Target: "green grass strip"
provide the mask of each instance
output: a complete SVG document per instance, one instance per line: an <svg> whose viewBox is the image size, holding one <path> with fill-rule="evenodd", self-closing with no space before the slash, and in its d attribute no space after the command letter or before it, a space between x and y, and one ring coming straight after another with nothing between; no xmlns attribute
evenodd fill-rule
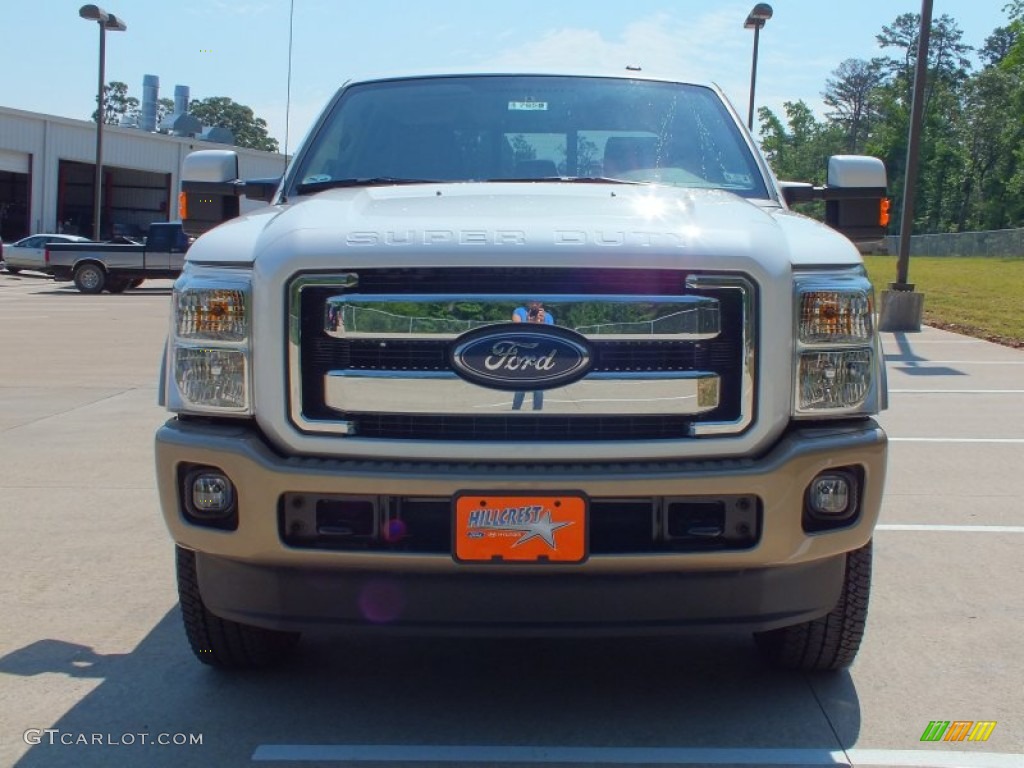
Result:
<svg viewBox="0 0 1024 768"><path fill-rule="evenodd" d="M911 256L907 278L918 292L924 293L924 322L929 325L1014 346L1024 346L1024 257L987 258L939 257ZM866 256L865 264L878 293L896 280L897 260L896 256Z"/></svg>

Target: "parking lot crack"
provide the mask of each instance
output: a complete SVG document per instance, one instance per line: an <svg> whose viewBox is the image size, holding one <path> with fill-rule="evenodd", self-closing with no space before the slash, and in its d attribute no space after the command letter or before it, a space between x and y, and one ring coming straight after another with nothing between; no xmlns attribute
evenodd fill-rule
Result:
<svg viewBox="0 0 1024 768"><path fill-rule="evenodd" d="M0 412L0 433L8 434L27 427L40 424L50 420L62 417L81 409L94 406L123 396L130 393L144 389L149 387L132 387L113 390L107 387L101 388L95 388L105 393L101 396L74 404L56 411L46 413L33 418L29 416L26 421L15 421L17 417L10 419L11 423L5 426L3 422L8 419ZM0 388L0 398L3 394L3 388Z"/></svg>
<svg viewBox="0 0 1024 768"><path fill-rule="evenodd" d="M848 745L844 743L843 739L836 724L830 715L816 688L810 675L804 674L803 678L828 725L834 738L837 749L842 751L846 764L852 768L855 765L848 751Z"/></svg>

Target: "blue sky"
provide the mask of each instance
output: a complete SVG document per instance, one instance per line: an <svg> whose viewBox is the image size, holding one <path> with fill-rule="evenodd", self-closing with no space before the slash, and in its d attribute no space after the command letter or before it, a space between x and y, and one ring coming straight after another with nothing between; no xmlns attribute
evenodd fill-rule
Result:
<svg viewBox="0 0 1024 768"><path fill-rule="evenodd" d="M497 2L491 0L295 0L289 143L293 151L324 103L344 80L354 75L458 68L505 69L527 67L623 69L627 64L720 84L741 114L746 114L753 34L741 25L754 2L723 0L524 0ZM107 35L106 79L126 81L132 95L141 98L143 75L154 74L160 78L160 97L172 97L175 84L189 85L192 98L227 96L251 107L269 122L271 135L285 143L289 0L105 0L98 5L126 20L128 31ZM820 94L831 71L844 59L880 55L874 36L900 13L921 11L919 0L775 0L773 18L761 34L756 103L780 111L785 100L804 99L821 115ZM0 66L4 74L0 105L86 120L95 107L98 43L96 24L78 18L79 0L6 0ZM979 48L994 28L1006 23L1002 0L934 0L934 15L949 14L959 22L966 43Z"/></svg>

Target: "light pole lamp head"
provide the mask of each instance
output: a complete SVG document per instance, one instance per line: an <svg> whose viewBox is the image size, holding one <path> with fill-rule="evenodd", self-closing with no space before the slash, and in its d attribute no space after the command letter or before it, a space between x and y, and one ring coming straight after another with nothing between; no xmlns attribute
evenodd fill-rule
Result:
<svg viewBox="0 0 1024 768"><path fill-rule="evenodd" d="M114 31L126 31L127 27L126 23L114 14L108 12L96 5L92 4L82 5L79 12L80 17L90 21L95 21L103 25L105 30Z"/></svg>
<svg viewBox="0 0 1024 768"><path fill-rule="evenodd" d="M767 20L771 18L773 14L772 7L766 3L757 3L749 14L744 24L744 28L749 29L760 29L764 27Z"/></svg>

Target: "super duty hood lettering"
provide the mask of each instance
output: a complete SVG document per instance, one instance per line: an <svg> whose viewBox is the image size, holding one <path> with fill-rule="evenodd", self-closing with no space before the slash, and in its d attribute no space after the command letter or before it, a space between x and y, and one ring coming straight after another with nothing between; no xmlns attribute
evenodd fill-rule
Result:
<svg viewBox="0 0 1024 768"><path fill-rule="evenodd" d="M349 232L344 239L345 244L352 247L367 246L387 246L394 247L428 245L492 246L525 246L529 244L527 233L522 230L443 230L439 229L421 230L408 229L404 230L364 230ZM650 247L654 246L687 248L684 236L677 232L650 231L600 230L573 230L555 230L545 237L548 243L561 246L636 247Z"/></svg>

